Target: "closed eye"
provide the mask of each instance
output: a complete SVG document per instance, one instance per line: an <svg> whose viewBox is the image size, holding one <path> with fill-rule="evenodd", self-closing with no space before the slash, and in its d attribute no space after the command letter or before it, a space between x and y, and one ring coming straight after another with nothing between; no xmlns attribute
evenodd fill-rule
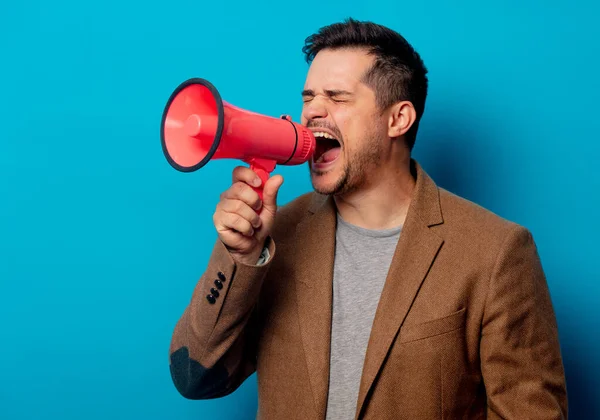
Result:
<svg viewBox="0 0 600 420"><path fill-rule="evenodd" d="M325 94L332 102L337 103L343 103L350 102L354 95L350 92L342 90L325 90ZM305 103L309 102L314 99L316 95L314 91L309 90L302 91L303 102Z"/></svg>
<svg viewBox="0 0 600 420"><path fill-rule="evenodd" d="M308 102L313 99L315 95L314 91L310 90L303 90L301 94L303 99L304 104L305 103Z"/></svg>
<svg viewBox="0 0 600 420"><path fill-rule="evenodd" d="M353 97L352 93L344 90L326 90L325 92L328 97L334 102L339 103L347 102Z"/></svg>

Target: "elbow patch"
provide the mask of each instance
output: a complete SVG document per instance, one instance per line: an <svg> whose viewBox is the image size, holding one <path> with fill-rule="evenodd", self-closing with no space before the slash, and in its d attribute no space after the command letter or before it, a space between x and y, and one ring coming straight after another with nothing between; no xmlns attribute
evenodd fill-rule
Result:
<svg viewBox="0 0 600 420"><path fill-rule="evenodd" d="M215 398L229 394L228 390L229 376L227 370L220 361L213 368L207 368L189 357L189 350L186 346L181 348L173 352L170 357L170 371L172 379L176 388L183 397L190 399L204 399Z"/></svg>

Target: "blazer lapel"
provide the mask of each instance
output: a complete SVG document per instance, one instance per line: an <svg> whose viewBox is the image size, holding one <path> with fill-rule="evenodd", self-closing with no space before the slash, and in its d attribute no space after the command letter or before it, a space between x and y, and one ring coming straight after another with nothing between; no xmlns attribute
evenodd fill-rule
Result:
<svg viewBox="0 0 600 420"><path fill-rule="evenodd" d="M332 302L333 269L334 265L336 217L335 207L331 198L316 196L320 200L312 205L311 214L298 224L296 232L297 238L297 275L296 288L300 327L311 387L314 397L318 418L324 418L325 414L329 379L330 349Z"/></svg>
<svg viewBox="0 0 600 420"><path fill-rule="evenodd" d="M408 214L391 264L376 313L368 345L358 396L356 416L358 418L362 410L366 397L401 326L435 258L443 243L442 239L431 231L429 227L443 222L441 212L437 187L417 163L412 161L417 175L417 180Z"/></svg>

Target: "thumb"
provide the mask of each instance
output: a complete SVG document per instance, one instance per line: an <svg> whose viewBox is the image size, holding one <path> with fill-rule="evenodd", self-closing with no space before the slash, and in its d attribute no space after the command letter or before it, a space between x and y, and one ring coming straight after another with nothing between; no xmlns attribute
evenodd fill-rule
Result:
<svg viewBox="0 0 600 420"><path fill-rule="evenodd" d="M266 181L263 191L263 208L271 214L274 215L277 209L277 197L279 189L283 183L283 177L280 175L275 175Z"/></svg>

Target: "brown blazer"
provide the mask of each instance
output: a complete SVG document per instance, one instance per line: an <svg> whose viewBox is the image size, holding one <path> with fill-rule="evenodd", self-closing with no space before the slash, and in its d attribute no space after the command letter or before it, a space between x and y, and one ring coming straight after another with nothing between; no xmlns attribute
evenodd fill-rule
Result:
<svg viewBox="0 0 600 420"><path fill-rule="evenodd" d="M416 189L377 309L366 355L355 416L361 419L558 419L567 417L567 394L556 323L548 288L531 232L441 188L413 161ZM328 386L332 288L336 220L333 199L311 192L280 208L269 246L271 258L264 267L237 265L218 240L207 267L196 286L190 303L175 328L170 349L170 369L175 386L184 397L192 399L216 398L231 393L251 374L257 371L259 400L258 419L325 419Z"/></svg>

